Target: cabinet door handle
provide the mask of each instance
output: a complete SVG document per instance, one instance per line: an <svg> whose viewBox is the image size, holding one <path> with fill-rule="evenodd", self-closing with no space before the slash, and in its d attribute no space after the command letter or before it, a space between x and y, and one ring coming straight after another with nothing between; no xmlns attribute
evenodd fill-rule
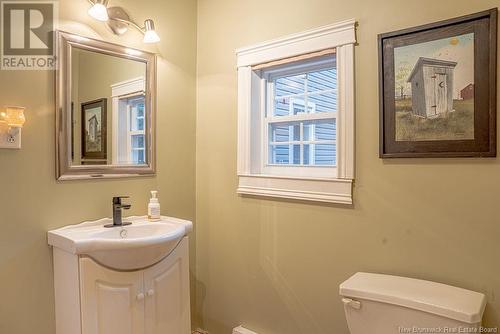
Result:
<svg viewBox="0 0 500 334"><path fill-rule="evenodd" d="M137 296L137 300L143 300L145 296L144 293L139 293Z"/></svg>
<svg viewBox="0 0 500 334"><path fill-rule="evenodd" d="M149 291L148 289L147 295L150 297L154 295L154 291L155 290L151 289Z"/></svg>

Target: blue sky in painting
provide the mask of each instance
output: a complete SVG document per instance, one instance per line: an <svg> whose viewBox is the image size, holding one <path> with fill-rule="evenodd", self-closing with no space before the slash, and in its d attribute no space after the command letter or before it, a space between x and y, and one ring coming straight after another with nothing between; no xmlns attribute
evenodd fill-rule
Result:
<svg viewBox="0 0 500 334"><path fill-rule="evenodd" d="M424 57L450 61L454 61L458 63L454 72L454 82L453 95L456 100L459 96L459 91L469 84L474 82L474 77L473 73L474 67L474 34L470 33L453 37L400 47L394 49L395 63L396 87L396 95L398 95L398 84L404 86L404 91L407 95L411 94L411 87L406 81L408 76L420 57ZM398 73L401 74L398 81Z"/></svg>

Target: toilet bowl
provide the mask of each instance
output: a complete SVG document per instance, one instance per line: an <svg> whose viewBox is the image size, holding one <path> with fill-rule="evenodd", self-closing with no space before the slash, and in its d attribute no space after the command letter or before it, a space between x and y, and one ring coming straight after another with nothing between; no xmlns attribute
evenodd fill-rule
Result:
<svg viewBox="0 0 500 334"><path fill-rule="evenodd" d="M340 292L350 333L355 334L427 333L479 333L482 317L486 303L486 298L483 294L439 283L403 277L359 272L354 275L340 285Z"/></svg>

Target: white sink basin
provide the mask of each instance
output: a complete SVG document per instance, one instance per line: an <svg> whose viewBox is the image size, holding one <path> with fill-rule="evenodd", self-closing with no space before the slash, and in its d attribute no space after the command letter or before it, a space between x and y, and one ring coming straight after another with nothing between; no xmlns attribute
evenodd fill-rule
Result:
<svg viewBox="0 0 500 334"><path fill-rule="evenodd" d="M112 222L110 218L68 226L48 232L48 244L70 253L90 257L102 265L119 270L131 270L145 268L158 262L168 255L185 235L192 230L192 223L185 220L162 216L159 222L149 222L146 217L134 217L123 218L123 221L132 222L132 225L120 227L105 228L104 225Z"/></svg>

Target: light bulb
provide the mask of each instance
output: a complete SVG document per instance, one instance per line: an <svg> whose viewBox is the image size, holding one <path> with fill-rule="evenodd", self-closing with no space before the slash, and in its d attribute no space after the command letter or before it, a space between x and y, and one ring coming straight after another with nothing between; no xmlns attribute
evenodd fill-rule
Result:
<svg viewBox="0 0 500 334"><path fill-rule="evenodd" d="M143 42L146 43L156 43L160 41L160 38L157 33L153 30L149 31L146 31L144 35Z"/></svg>
<svg viewBox="0 0 500 334"><path fill-rule="evenodd" d="M24 112L25 108L23 107L6 107L6 112L2 113L2 114L6 115L3 117L9 126L10 127L16 127L20 128L24 125L25 121L25 117Z"/></svg>
<svg viewBox="0 0 500 334"><path fill-rule="evenodd" d="M156 32L155 29L153 20L149 19L148 19L143 23L145 24L144 29L144 35L143 42L146 43L156 43L160 41L160 38Z"/></svg>
<svg viewBox="0 0 500 334"><path fill-rule="evenodd" d="M109 18L106 5L107 5L107 0L96 0L93 6L88 10L88 14L95 19L99 20L100 21L107 21L110 19Z"/></svg>

